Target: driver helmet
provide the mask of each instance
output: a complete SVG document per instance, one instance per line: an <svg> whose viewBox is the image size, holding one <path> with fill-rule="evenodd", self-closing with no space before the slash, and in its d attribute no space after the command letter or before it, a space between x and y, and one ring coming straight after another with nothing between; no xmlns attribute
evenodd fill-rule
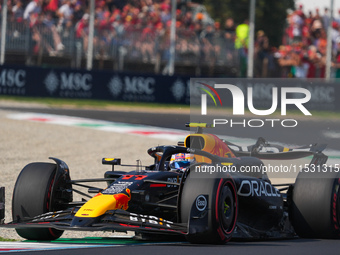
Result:
<svg viewBox="0 0 340 255"><path fill-rule="evenodd" d="M171 170L178 170L182 171L189 167L191 163L195 160L193 155L189 153L176 153L178 154L173 154L171 158L170 163L169 165Z"/></svg>

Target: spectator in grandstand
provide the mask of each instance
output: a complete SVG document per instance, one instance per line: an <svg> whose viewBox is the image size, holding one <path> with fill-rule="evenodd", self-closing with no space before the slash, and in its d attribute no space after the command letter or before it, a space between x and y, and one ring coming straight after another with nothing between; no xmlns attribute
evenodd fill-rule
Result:
<svg viewBox="0 0 340 255"><path fill-rule="evenodd" d="M80 21L78 21L75 28L76 30L76 38L80 41L81 41L83 46L83 50L86 52L87 51L88 43L89 22L89 17L90 17L88 13L85 13Z"/></svg>
<svg viewBox="0 0 340 255"><path fill-rule="evenodd" d="M96 33L98 40L98 49L96 50L96 54L103 58L108 58L109 56L109 51L113 41L116 36L117 38L117 33L112 25L112 23L110 20L110 13L107 9L102 18L97 17Z"/></svg>
<svg viewBox="0 0 340 255"><path fill-rule="evenodd" d="M312 11L309 11L308 15L305 19L305 23L310 31L311 28L311 24L313 23L314 19L314 17Z"/></svg>
<svg viewBox="0 0 340 255"><path fill-rule="evenodd" d="M125 30L125 26L123 20L120 16L120 12L117 8L113 13L110 18L110 20L114 29L117 33L117 36L121 39L124 34Z"/></svg>
<svg viewBox="0 0 340 255"><path fill-rule="evenodd" d="M188 29L190 29L192 31L194 27L193 15L191 11L187 11L184 15L182 13L182 23L183 23L185 28Z"/></svg>
<svg viewBox="0 0 340 255"><path fill-rule="evenodd" d="M330 24L330 18L329 11L327 7L325 7L324 10L324 15L322 16L322 20L323 26L326 30Z"/></svg>
<svg viewBox="0 0 340 255"><path fill-rule="evenodd" d="M81 4L80 2L76 2L74 6L73 17L72 25L74 26L83 16L85 14L84 9Z"/></svg>
<svg viewBox="0 0 340 255"><path fill-rule="evenodd" d="M213 24L207 24L200 34L200 38L202 47L203 55L203 60L211 67L216 64L219 56L220 56L221 52L221 48L223 37L222 38L222 33L220 29L220 24L217 22Z"/></svg>
<svg viewBox="0 0 340 255"><path fill-rule="evenodd" d="M303 12L301 10L297 10L299 11L294 12L290 18L289 22L290 22L292 37L293 35L293 43L296 42L301 42L302 40L302 29L304 22L303 18L304 16Z"/></svg>
<svg viewBox="0 0 340 255"><path fill-rule="evenodd" d="M40 32L36 25L40 23L39 15L41 12L42 0L32 0L26 7L24 13L23 12L23 17L25 21L28 25L30 30L30 42L29 40L30 48L30 54L32 53L37 54L41 49L42 51L41 45L41 41L42 43Z"/></svg>
<svg viewBox="0 0 340 255"><path fill-rule="evenodd" d="M335 68L335 78L340 78L340 38L339 36L336 40L336 45L337 51L333 62L332 63L332 67Z"/></svg>
<svg viewBox="0 0 340 255"><path fill-rule="evenodd" d="M338 17L334 17L334 19L340 26L340 8L338 11Z"/></svg>
<svg viewBox="0 0 340 255"><path fill-rule="evenodd" d="M287 73L283 75L285 76L292 77L295 77L295 67L300 65L301 61L300 57L296 51L295 52L291 46L286 46L281 48L282 52L280 53L282 54L278 61L281 67L284 67L283 71L284 71Z"/></svg>
<svg viewBox="0 0 340 255"><path fill-rule="evenodd" d="M197 39L198 37L199 49L198 58L198 62L200 65L203 61L204 56L203 47L204 45L202 39L201 34L203 30L203 27L202 22L199 21L194 23L194 32Z"/></svg>
<svg viewBox="0 0 340 255"><path fill-rule="evenodd" d="M42 8L42 0L32 0L26 7L24 12L23 15L24 20L28 20L27 21L32 17L37 18L36 15L39 15L41 12Z"/></svg>
<svg viewBox="0 0 340 255"><path fill-rule="evenodd" d="M170 5L165 3L164 2L161 6L161 11L160 18L161 16L161 21L165 24L169 21L171 20L171 16Z"/></svg>
<svg viewBox="0 0 340 255"><path fill-rule="evenodd" d="M255 77L260 77L264 78L267 77L268 73L269 53L270 50L269 45L269 40L268 38L262 30L259 30L256 35L255 46L255 63L254 67L255 71Z"/></svg>
<svg viewBox="0 0 340 255"><path fill-rule="evenodd" d="M326 54L327 48L327 37L326 30L322 28L321 30L320 28L320 33L317 34L318 37L315 40L314 44L317 48L317 51L323 56L327 55Z"/></svg>
<svg viewBox="0 0 340 255"><path fill-rule="evenodd" d="M300 4L298 8L298 10L301 14L302 12L302 18L304 19L307 17L305 17L303 8L304 8L302 4Z"/></svg>
<svg viewBox="0 0 340 255"><path fill-rule="evenodd" d="M11 10L12 14L12 20L16 22L22 22L23 20L24 9L23 8L23 4L21 0L18 0L12 8Z"/></svg>
<svg viewBox="0 0 340 255"><path fill-rule="evenodd" d="M319 36L320 31L323 27L322 23L320 19L321 18L314 18L314 19L311 25L311 32L313 37L316 38Z"/></svg>
<svg viewBox="0 0 340 255"><path fill-rule="evenodd" d="M308 55L310 66L309 65L308 76L306 77L311 78L324 78L325 76L325 56L321 55L320 53L314 45L310 45L312 46L309 46Z"/></svg>
<svg viewBox="0 0 340 255"><path fill-rule="evenodd" d="M180 29L180 27L177 31L176 36L177 34L176 41L176 57L179 61L196 63L200 53L200 50L199 43L198 39L193 31L189 29Z"/></svg>
<svg viewBox="0 0 340 255"><path fill-rule="evenodd" d="M59 0L49 0L49 3L44 7L44 11L48 11L55 12L58 10ZM45 2L46 4L46 1Z"/></svg>
<svg viewBox="0 0 340 255"><path fill-rule="evenodd" d="M105 17L107 10L108 12L108 7L106 6L104 1L99 1L96 6L95 9L95 17L100 21L104 20L107 17Z"/></svg>
<svg viewBox="0 0 340 255"><path fill-rule="evenodd" d="M245 19L244 23L241 24L237 26L235 31L236 33L235 43L235 47L238 49L242 48L246 49L248 48L249 38L249 21Z"/></svg>
<svg viewBox="0 0 340 255"><path fill-rule="evenodd" d="M152 23L149 23L143 30L141 35L140 42L140 50L142 55L143 61L143 62L147 63L146 62L154 61L155 51L154 53L155 39L155 32L153 28Z"/></svg>
<svg viewBox="0 0 340 255"><path fill-rule="evenodd" d="M339 29L339 24L335 21L333 21L332 24L331 34L332 42L332 50L334 55L338 54L337 53L337 40L340 36Z"/></svg>
<svg viewBox="0 0 340 255"><path fill-rule="evenodd" d="M310 31L311 21L310 19L306 18L304 24L302 26L302 44L304 45L308 45L312 44L312 39Z"/></svg>
<svg viewBox="0 0 340 255"><path fill-rule="evenodd" d="M61 51L64 49L64 45L63 45L60 37L58 32L51 12L44 12L41 17L42 19L42 25L41 27L42 29L39 34L40 38L41 41L42 39L42 43L49 53L50 56L55 56ZM53 48L52 46L53 43Z"/></svg>
<svg viewBox="0 0 340 255"><path fill-rule="evenodd" d="M58 31L59 33L63 31L64 31L64 37L68 37L70 32L70 30L73 24L73 17L74 9L71 4L71 0L64 0L63 3L63 5L59 8L57 12L57 16L59 17L58 26L57 24Z"/></svg>
<svg viewBox="0 0 340 255"><path fill-rule="evenodd" d="M227 18L225 22L224 32L225 46L225 51L226 59L229 61L233 61L234 57L234 45L236 33L236 28L234 22L235 21L231 18Z"/></svg>
<svg viewBox="0 0 340 255"><path fill-rule="evenodd" d="M200 37L202 41L204 61L210 65L214 64L215 62L215 58L214 37L214 29L212 25L210 24L208 24L203 30L200 35Z"/></svg>
<svg viewBox="0 0 340 255"><path fill-rule="evenodd" d="M316 8L315 12L316 11L315 17L313 18L318 19L319 19L320 21L321 17L319 9L320 8Z"/></svg>
<svg viewBox="0 0 340 255"><path fill-rule="evenodd" d="M238 50L240 67L240 74L241 78L246 76L247 64L247 55L249 39L249 21L245 19L244 23L241 24L236 27L235 49L237 49Z"/></svg>
<svg viewBox="0 0 340 255"><path fill-rule="evenodd" d="M225 36L226 40L230 40L230 41L234 42L235 38L235 33L236 29L235 24L233 18L227 18L225 22L224 31L224 38Z"/></svg>
<svg viewBox="0 0 340 255"><path fill-rule="evenodd" d="M162 71L162 74L165 75L169 73L170 69L170 65L169 61L170 57L170 27L168 26L166 26L162 35L160 35L160 42L159 51L161 55L161 58L166 64Z"/></svg>
<svg viewBox="0 0 340 255"><path fill-rule="evenodd" d="M214 32L213 41L214 49L214 53L216 57L216 61L218 61L222 59L226 55L222 56L221 55L222 51L221 49L224 45L225 41L224 40L224 31L222 31L221 27L220 22L214 22Z"/></svg>
<svg viewBox="0 0 340 255"><path fill-rule="evenodd" d="M200 36L203 30L203 26L201 22L198 22L194 23L194 31L198 39L199 37L200 39Z"/></svg>

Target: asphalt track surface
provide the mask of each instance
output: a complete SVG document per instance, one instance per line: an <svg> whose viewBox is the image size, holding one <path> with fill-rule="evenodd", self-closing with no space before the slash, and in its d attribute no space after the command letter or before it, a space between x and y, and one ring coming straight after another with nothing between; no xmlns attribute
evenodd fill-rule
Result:
<svg viewBox="0 0 340 255"><path fill-rule="evenodd" d="M98 255L103 254L122 254L126 255L133 254L146 255L155 254L170 255L179 254L193 254L197 255L204 254L225 254L282 255L306 254L310 255L323 254L339 254L340 248L340 240L298 239L292 239L290 240L256 241L248 242L238 242L232 241L227 244L222 246L208 245L193 245L186 243L165 243L117 245L112 246L108 244L100 247L75 249L32 251L26 251L22 254L46 254L51 255L58 254L87 255L94 254ZM235 128L229 129L227 135L251 138L255 139L259 136L263 136L270 140L296 144L307 144L313 142L324 143L328 143L330 148L340 150L340 144L338 138L328 138L324 135L324 131L330 130L335 134L339 132L340 128L339 124L335 122L299 121L299 127L295 127L294 132L278 128L272 129L258 128L260 129L239 129ZM110 111L86 110L56 109L22 108L17 108L1 107L1 109L5 109L26 112L34 112L54 114L74 116L136 124L145 124L149 125L180 129L185 129L183 124L189 121L190 116L182 114L146 113ZM226 134L225 130L218 130Z"/></svg>
<svg viewBox="0 0 340 255"><path fill-rule="evenodd" d="M314 143L323 144L327 144L329 149L340 150L340 121L321 119L316 119L310 120L306 119L298 120L298 125L293 128L286 128L276 123L274 127L271 127L270 123L266 123L263 127L258 128L244 127L240 124L233 127L226 125L220 125L213 130L215 134L232 136L244 138L250 138L255 140L259 137L263 137L268 141L275 142L279 142L296 145L305 145ZM190 122L190 114L160 113L154 113L148 112L144 113L138 112L119 111L97 110L66 109L50 108L28 108L0 107L0 109L9 110L55 114L89 118L93 119L111 121L135 124L141 124L153 126L178 129L183 130L187 130L183 124ZM249 118L239 118L233 117L234 122L241 122L245 119L247 123ZM224 117L230 120L230 116ZM221 118L221 116L216 116L216 118ZM255 117L257 119L267 119Z"/></svg>
<svg viewBox="0 0 340 255"><path fill-rule="evenodd" d="M146 245L133 245L113 246L89 248L73 249L33 251L26 251L20 254L26 255L30 254L65 255L100 255L104 254L135 255L151 255L155 254L164 255L179 255L183 254L188 255L209 255L211 254L238 255L294 255L339 254L340 241L336 240L322 240L300 239L294 240L269 241L255 242L230 242L225 245L194 245L186 243L165 243Z"/></svg>

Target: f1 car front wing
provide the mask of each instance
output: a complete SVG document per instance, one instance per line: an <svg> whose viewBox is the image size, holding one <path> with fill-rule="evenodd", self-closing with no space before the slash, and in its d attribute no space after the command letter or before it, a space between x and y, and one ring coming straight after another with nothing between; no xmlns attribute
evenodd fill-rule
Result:
<svg viewBox="0 0 340 255"><path fill-rule="evenodd" d="M182 224L176 223L154 216L137 214L121 210L117 210L107 211L103 216L95 218L82 218L74 216L77 211L77 207L63 211L49 212L30 219L18 219L12 222L3 225L0 227L11 228L53 228L61 230L93 231L106 231L110 230L123 231L132 231L152 233L176 234L185 235L187 232L187 224Z"/></svg>

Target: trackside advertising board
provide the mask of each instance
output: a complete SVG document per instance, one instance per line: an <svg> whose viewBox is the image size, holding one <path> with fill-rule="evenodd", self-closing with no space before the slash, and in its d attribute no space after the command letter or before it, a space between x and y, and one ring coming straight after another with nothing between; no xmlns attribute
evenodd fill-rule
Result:
<svg viewBox="0 0 340 255"><path fill-rule="evenodd" d="M173 103L185 104L189 104L189 94L187 91L189 87L189 77L175 77L134 73L122 73L103 71L92 71L68 69L55 69L32 67L18 67L0 66L0 95L39 97L66 98L107 100L133 102Z"/></svg>
<svg viewBox="0 0 340 255"><path fill-rule="evenodd" d="M66 98L89 99L135 102L144 102L201 105L201 95L197 92L205 90L213 93L207 86L200 84L198 88L190 86L190 78L182 76L166 76L150 74L130 73L103 71L93 71L69 69L59 69L31 67L0 66L0 95L39 97ZM233 97L240 108L239 98L243 98L245 110L251 110L247 105L249 99L255 109L270 109L274 102L278 110L285 101L280 101L278 97L284 92L288 101L292 92L294 98L304 96L302 92L285 88L305 89L309 91L310 99L303 105L310 110L323 110L336 111L340 110L340 103L337 99L340 95L340 83L333 82L327 83L322 80L274 79L227 79L224 84L229 84L235 87L224 87L222 95L226 97L222 102L222 106L233 107ZM216 79L210 78L203 81L212 87ZM205 92L208 98L207 104L214 104L210 95ZM296 107L287 101L285 105L289 108ZM219 100L217 96L213 94L215 100ZM234 94L228 93L236 90ZM199 82L198 78L193 80Z"/></svg>

